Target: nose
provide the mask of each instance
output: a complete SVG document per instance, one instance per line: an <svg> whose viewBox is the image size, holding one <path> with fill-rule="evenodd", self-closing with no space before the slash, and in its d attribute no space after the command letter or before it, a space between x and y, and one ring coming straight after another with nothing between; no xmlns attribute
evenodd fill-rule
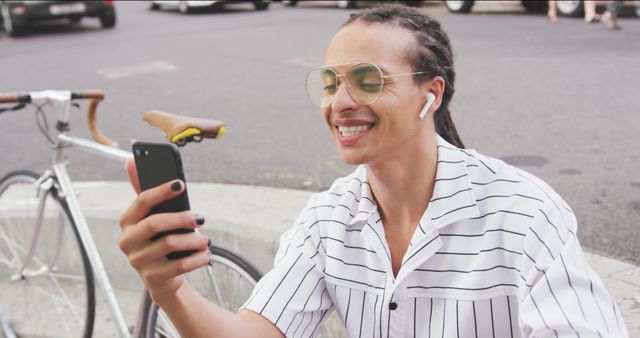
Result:
<svg viewBox="0 0 640 338"><path fill-rule="evenodd" d="M335 94L334 99L331 105L331 110L334 112L340 112L346 109L356 109L359 105L353 98L348 88L349 84L345 79L339 83Z"/></svg>

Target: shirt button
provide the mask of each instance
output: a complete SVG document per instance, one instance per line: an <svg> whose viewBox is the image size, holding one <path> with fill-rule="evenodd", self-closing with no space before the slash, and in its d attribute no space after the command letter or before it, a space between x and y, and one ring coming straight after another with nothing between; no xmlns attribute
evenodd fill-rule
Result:
<svg viewBox="0 0 640 338"><path fill-rule="evenodd" d="M397 303L393 302L392 301L389 305L389 309L392 310L393 310L397 309L398 305Z"/></svg>

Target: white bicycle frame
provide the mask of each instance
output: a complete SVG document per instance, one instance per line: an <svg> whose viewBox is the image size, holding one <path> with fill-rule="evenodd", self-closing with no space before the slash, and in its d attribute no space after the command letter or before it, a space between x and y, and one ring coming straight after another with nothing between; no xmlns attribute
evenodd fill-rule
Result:
<svg viewBox="0 0 640 338"><path fill-rule="evenodd" d="M133 157L131 153L115 147L106 146L96 142L70 135L64 130L57 135L54 148L53 173L46 173L38 182L38 189L40 189L40 204L36 227L36 234L42 226L42 217L46 195L43 191L48 191L53 183L57 182L61 192L60 197L65 199L81 240L81 244L85 249L94 274L107 301L112 318L116 325L119 338L141 337L145 320L144 316L145 304L151 300L145 288L141 299L133 336L130 334L120 307L117 301L115 294L85 217L80 206L69 175L66 168L67 164L62 155L65 147L72 146L77 146L92 153L118 160L124 161ZM45 102L60 105L60 109L57 121L65 126L68 122L71 103L71 91L55 91L47 90L45 91L31 93L32 102ZM35 243L31 243L29 253L22 269L26 266L31 256Z"/></svg>

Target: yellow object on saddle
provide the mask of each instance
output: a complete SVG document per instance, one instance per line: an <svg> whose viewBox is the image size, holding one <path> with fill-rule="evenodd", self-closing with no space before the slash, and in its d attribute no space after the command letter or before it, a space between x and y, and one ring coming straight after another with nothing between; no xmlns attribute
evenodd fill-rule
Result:
<svg viewBox="0 0 640 338"><path fill-rule="evenodd" d="M188 128L183 131L175 135L171 140L171 142L177 142L182 139L186 138L190 136L199 135L201 134L201 131L195 128Z"/></svg>
<svg viewBox="0 0 640 338"><path fill-rule="evenodd" d="M203 134L202 133L199 129L195 128L188 128L183 131L177 134L173 137L172 136L171 142L177 142L188 137L199 135ZM218 139L226 134L226 127L222 126L212 138ZM208 136L206 134L202 136Z"/></svg>

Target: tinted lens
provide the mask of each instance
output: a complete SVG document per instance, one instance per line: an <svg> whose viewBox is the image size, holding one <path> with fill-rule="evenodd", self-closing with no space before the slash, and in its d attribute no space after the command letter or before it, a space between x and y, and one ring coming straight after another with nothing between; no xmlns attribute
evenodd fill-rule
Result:
<svg viewBox="0 0 640 338"><path fill-rule="evenodd" d="M337 73L330 68L318 68L311 71L308 75L305 83L308 96L314 105L321 107L325 107L331 104L337 89Z"/></svg>
<svg viewBox="0 0 640 338"><path fill-rule="evenodd" d="M357 64L348 69L346 76L347 80L351 86L351 94L353 98L357 103L367 105L375 102L381 93L383 85L382 71L378 67L372 64L362 63L364 64Z"/></svg>

